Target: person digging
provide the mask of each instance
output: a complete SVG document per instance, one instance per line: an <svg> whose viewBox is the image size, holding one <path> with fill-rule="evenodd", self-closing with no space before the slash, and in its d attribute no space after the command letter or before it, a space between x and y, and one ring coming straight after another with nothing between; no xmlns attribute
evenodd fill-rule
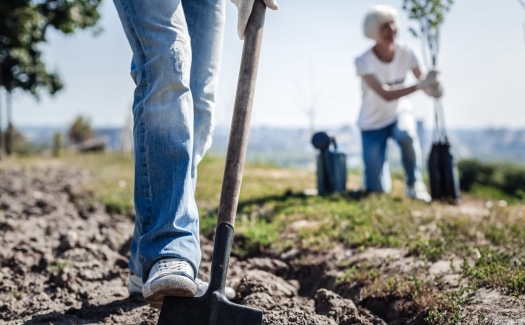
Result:
<svg viewBox="0 0 525 325"><path fill-rule="evenodd" d="M135 173L134 196L136 215L129 262L130 274L128 288L130 294L141 293L152 308L161 308L165 296L193 297L206 293L209 284L197 278L201 257L198 212L194 196L197 179L197 166L211 144L213 110L220 63L225 15L225 0L171 0L167 1L113 0L132 51L131 75L136 85L133 104L134 124L134 149ZM232 0L238 9L238 35L243 39L254 0ZM275 0L263 0L268 8L277 10L278 6ZM235 294L232 288L227 288L226 295L231 299Z"/></svg>

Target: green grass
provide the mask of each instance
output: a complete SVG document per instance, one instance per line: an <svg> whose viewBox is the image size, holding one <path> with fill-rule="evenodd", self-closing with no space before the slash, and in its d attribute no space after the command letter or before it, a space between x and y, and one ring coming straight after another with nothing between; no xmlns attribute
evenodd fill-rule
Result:
<svg viewBox="0 0 525 325"><path fill-rule="evenodd" d="M489 201L493 200L497 202L502 200L508 203L512 203L514 204L518 203L522 200L514 196L508 194L504 192L500 189L494 187L476 184L473 184L469 192L477 198L482 200Z"/></svg>
<svg viewBox="0 0 525 325"><path fill-rule="evenodd" d="M441 292L436 290L436 284L440 283L439 277L433 281L429 280L422 270L415 271L411 274L382 273L377 265L366 262L353 266L342 276L337 280L340 285L358 286L362 287L361 295L368 298L395 299L412 302L409 309L415 314L423 313L426 314L425 320L427 324L438 325L460 324L463 317L462 313L466 306L475 302L473 297L476 291L476 287L472 286L462 286L457 290Z"/></svg>
<svg viewBox="0 0 525 325"><path fill-rule="evenodd" d="M459 324L462 309L469 303L472 289L481 287L496 288L511 295L517 296L525 293L525 212L522 208L520 199L490 187L473 184L458 207L436 203L428 205L405 198L402 178L394 177L394 192L388 195L371 195L357 200L348 195L305 196L303 190L316 187L315 173L307 171L258 164L246 164L235 229L236 235L233 251L237 256L253 256L265 250L281 252L293 247L314 251L322 251L340 245L361 250L371 247L399 247L428 264L439 260L462 259L466 261L459 271L468 280L469 286L457 291L440 291L440 279L431 282L416 274L398 275L382 272L380 268L370 265L348 265L348 271L340 283L358 283L366 289L369 295L384 295L404 297L413 301L428 312L427 319L428 324ZM131 158L117 155L85 155L64 157L60 159L24 159L1 161L0 168L9 168L15 166L66 166L90 169L95 177L85 185L85 189L94 193L95 199L104 203L108 211L114 213L128 213L133 210L133 164ZM225 159L207 156L199 167L196 199L201 217L201 232L209 236L215 228ZM350 172L348 188L356 188L360 183L360 176Z"/></svg>
<svg viewBox="0 0 525 325"><path fill-rule="evenodd" d="M498 250L488 247L483 247L480 251L481 257L477 259L473 266L468 265L468 263L464 263L462 268L465 275L469 277L474 285L481 287L498 288L513 296L518 296L525 293L525 254L513 253L508 251Z"/></svg>
<svg viewBox="0 0 525 325"><path fill-rule="evenodd" d="M444 293L435 294L434 297L437 307L429 311L427 317L423 319L429 324L437 325L454 324L452 325L460 324L463 319L463 315L462 313L466 306L475 303L474 298L474 294L477 288L468 286L466 287L462 286L456 291L452 291ZM483 321L482 317L480 321Z"/></svg>

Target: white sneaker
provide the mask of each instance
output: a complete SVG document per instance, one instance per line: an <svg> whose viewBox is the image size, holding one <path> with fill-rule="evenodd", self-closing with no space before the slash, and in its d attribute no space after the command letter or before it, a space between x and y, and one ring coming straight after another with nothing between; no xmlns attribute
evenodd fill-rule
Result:
<svg viewBox="0 0 525 325"><path fill-rule="evenodd" d="M142 288L142 293L146 301L154 308L161 308L165 296L194 297L197 291L197 287L194 278L194 270L190 263L184 259L176 258L160 259L154 264L149 273L148 279Z"/></svg>
<svg viewBox="0 0 525 325"><path fill-rule="evenodd" d="M204 295L208 289L209 283L204 281L199 278L198 277L195 281L197 286L197 292L195 296L196 297L200 297ZM236 295L236 294L235 290L231 287L227 286L225 288L225 294L227 299L230 300L234 299Z"/></svg>
<svg viewBox="0 0 525 325"><path fill-rule="evenodd" d="M406 192L407 196L417 200L420 200L429 203L433 200L432 199L427 190L426 185L422 182L417 182L412 186L408 186Z"/></svg>
<svg viewBox="0 0 525 325"><path fill-rule="evenodd" d="M138 276L132 273L130 273L128 280L128 291L130 295L138 294L142 294L142 288L143 286L141 277Z"/></svg>
<svg viewBox="0 0 525 325"><path fill-rule="evenodd" d="M142 294L142 288L143 286L141 277L138 276L131 273L128 280L128 291L130 295L137 294ZM208 289L209 283L204 281L199 278L196 278L195 281L197 287L197 291L195 297L199 297L204 295ZM236 294L235 290L231 287L227 286L225 288L225 294L228 299L231 300L235 298Z"/></svg>

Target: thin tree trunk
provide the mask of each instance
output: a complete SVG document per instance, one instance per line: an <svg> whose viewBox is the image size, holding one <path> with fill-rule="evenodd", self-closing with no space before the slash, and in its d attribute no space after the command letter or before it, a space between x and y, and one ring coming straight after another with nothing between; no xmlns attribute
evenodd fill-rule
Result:
<svg viewBox="0 0 525 325"><path fill-rule="evenodd" d="M6 155L10 156L13 152L14 131L14 127L12 121L12 96L11 92L7 92L6 97L6 109L7 123L7 127L5 139L5 147Z"/></svg>
<svg viewBox="0 0 525 325"><path fill-rule="evenodd" d="M3 142L4 135L3 137L4 133L2 127L2 98L1 93L2 95L1 78L1 72L0 75L0 161L3 157L3 146L4 140ZM1 63L0 65L0 73L1 71Z"/></svg>
<svg viewBox="0 0 525 325"><path fill-rule="evenodd" d="M3 77L2 79L3 71L3 59L0 59L0 161L3 157L3 142L4 144L3 138L2 119L2 98L1 93L2 95L3 81Z"/></svg>

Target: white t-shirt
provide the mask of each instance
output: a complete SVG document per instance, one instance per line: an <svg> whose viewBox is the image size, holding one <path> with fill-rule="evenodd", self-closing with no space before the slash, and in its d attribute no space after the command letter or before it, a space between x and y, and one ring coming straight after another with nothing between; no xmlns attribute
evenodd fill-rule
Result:
<svg viewBox="0 0 525 325"><path fill-rule="evenodd" d="M372 49L369 49L355 60L355 62L358 76L374 75L378 78L380 82L391 86L398 85L404 85L406 74L411 70L417 68L421 69L420 60L412 49L406 45L396 43L396 47L393 60L389 63L381 62ZM404 97L397 100L389 101L385 100L362 80L363 100L357 124L364 131L380 129L396 121L398 114L405 111L412 109L410 102Z"/></svg>

